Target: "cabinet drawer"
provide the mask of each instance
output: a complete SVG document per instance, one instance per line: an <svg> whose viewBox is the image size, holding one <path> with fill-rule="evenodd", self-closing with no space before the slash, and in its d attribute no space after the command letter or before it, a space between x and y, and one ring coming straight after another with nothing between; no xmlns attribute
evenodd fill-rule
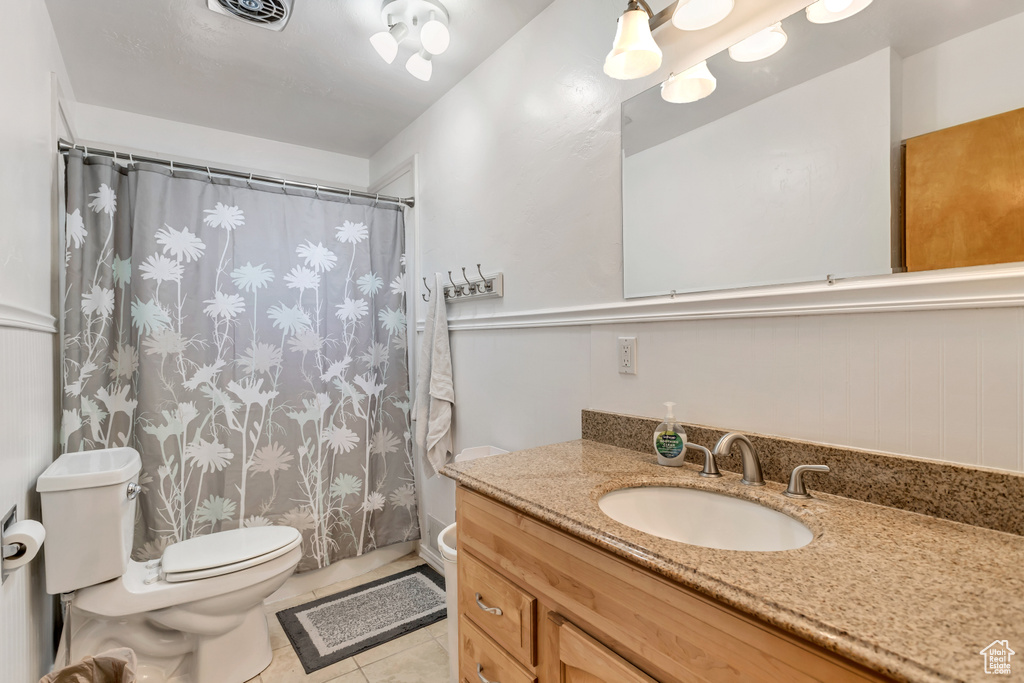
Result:
<svg viewBox="0 0 1024 683"><path fill-rule="evenodd" d="M562 623L559 629L559 662L561 673L561 683L657 683L656 681L631 665L613 652L569 623Z"/></svg>
<svg viewBox="0 0 1024 683"><path fill-rule="evenodd" d="M535 598L487 567L468 553L460 552L458 567L458 589L459 613L467 616L484 632L521 662L529 666L535 665L535 625L536 603Z"/></svg>
<svg viewBox="0 0 1024 683"><path fill-rule="evenodd" d="M462 683L481 683L485 680L494 683L536 683L535 676L512 658L484 633L470 620L464 614L459 621L459 676Z"/></svg>

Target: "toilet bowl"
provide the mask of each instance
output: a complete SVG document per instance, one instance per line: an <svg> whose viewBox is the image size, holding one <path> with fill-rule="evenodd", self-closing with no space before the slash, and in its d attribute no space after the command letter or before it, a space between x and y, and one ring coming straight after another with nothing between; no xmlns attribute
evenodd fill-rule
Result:
<svg viewBox="0 0 1024 683"><path fill-rule="evenodd" d="M134 484L142 464L135 450L123 448L66 454L57 459L36 482L43 501L43 524L56 532L57 542L45 547L47 591L54 594L73 591L70 646L72 660L116 647L132 647L138 659L138 681L146 683L244 683L269 665L272 653L263 601L287 580L301 558L301 533L290 527L258 527L223 531L169 545L160 559L143 563L130 560L130 522L135 516ZM67 645L65 635L57 661Z"/></svg>

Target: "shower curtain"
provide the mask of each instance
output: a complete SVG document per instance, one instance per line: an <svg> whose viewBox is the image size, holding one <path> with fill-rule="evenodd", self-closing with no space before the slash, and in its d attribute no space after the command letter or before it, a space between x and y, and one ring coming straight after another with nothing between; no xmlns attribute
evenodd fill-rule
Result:
<svg viewBox="0 0 1024 683"><path fill-rule="evenodd" d="M291 188L269 187L144 164L123 168L110 160L73 151L68 155L62 336L63 409L61 439L65 452L129 445L141 452L143 466L134 558L158 558L168 544L214 531L275 524L293 526L303 533L303 571L419 536L410 431L403 212L397 206L347 198L329 198Z"/></svg>

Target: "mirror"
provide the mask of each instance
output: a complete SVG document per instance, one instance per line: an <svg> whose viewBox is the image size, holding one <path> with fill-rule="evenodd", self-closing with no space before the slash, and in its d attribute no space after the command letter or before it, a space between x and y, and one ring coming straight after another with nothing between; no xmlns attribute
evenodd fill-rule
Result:
<svg viewBox="0 0 1024 683"><path fill-rule="evenodd" d="M659 85L622 104L623 224L624 296L629 298L884 274L902 270L901 145L905 139L1024 106L1024 40L1024 0L875 0L861 12L836 23L813 24L802 10L781 22L788 39L781 51L761 61L737 62L723 51L706 62L718 85L709 96L687 105L663 101Z"/></svg>

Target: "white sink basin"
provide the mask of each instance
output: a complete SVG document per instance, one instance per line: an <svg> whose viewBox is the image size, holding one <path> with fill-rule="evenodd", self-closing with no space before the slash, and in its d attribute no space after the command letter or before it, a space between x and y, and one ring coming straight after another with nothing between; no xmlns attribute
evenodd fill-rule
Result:
<svg viewBox="0 0 1024 683"><path fill-rule="evenodd" d="M750 501L703 490L675 487L641 487L615 490L599 499L599 508L611 518L634 529L670 540L709 548L744 551L780 551L800 548L811 542L814 534L804 524L785 514Z"/></svg>

